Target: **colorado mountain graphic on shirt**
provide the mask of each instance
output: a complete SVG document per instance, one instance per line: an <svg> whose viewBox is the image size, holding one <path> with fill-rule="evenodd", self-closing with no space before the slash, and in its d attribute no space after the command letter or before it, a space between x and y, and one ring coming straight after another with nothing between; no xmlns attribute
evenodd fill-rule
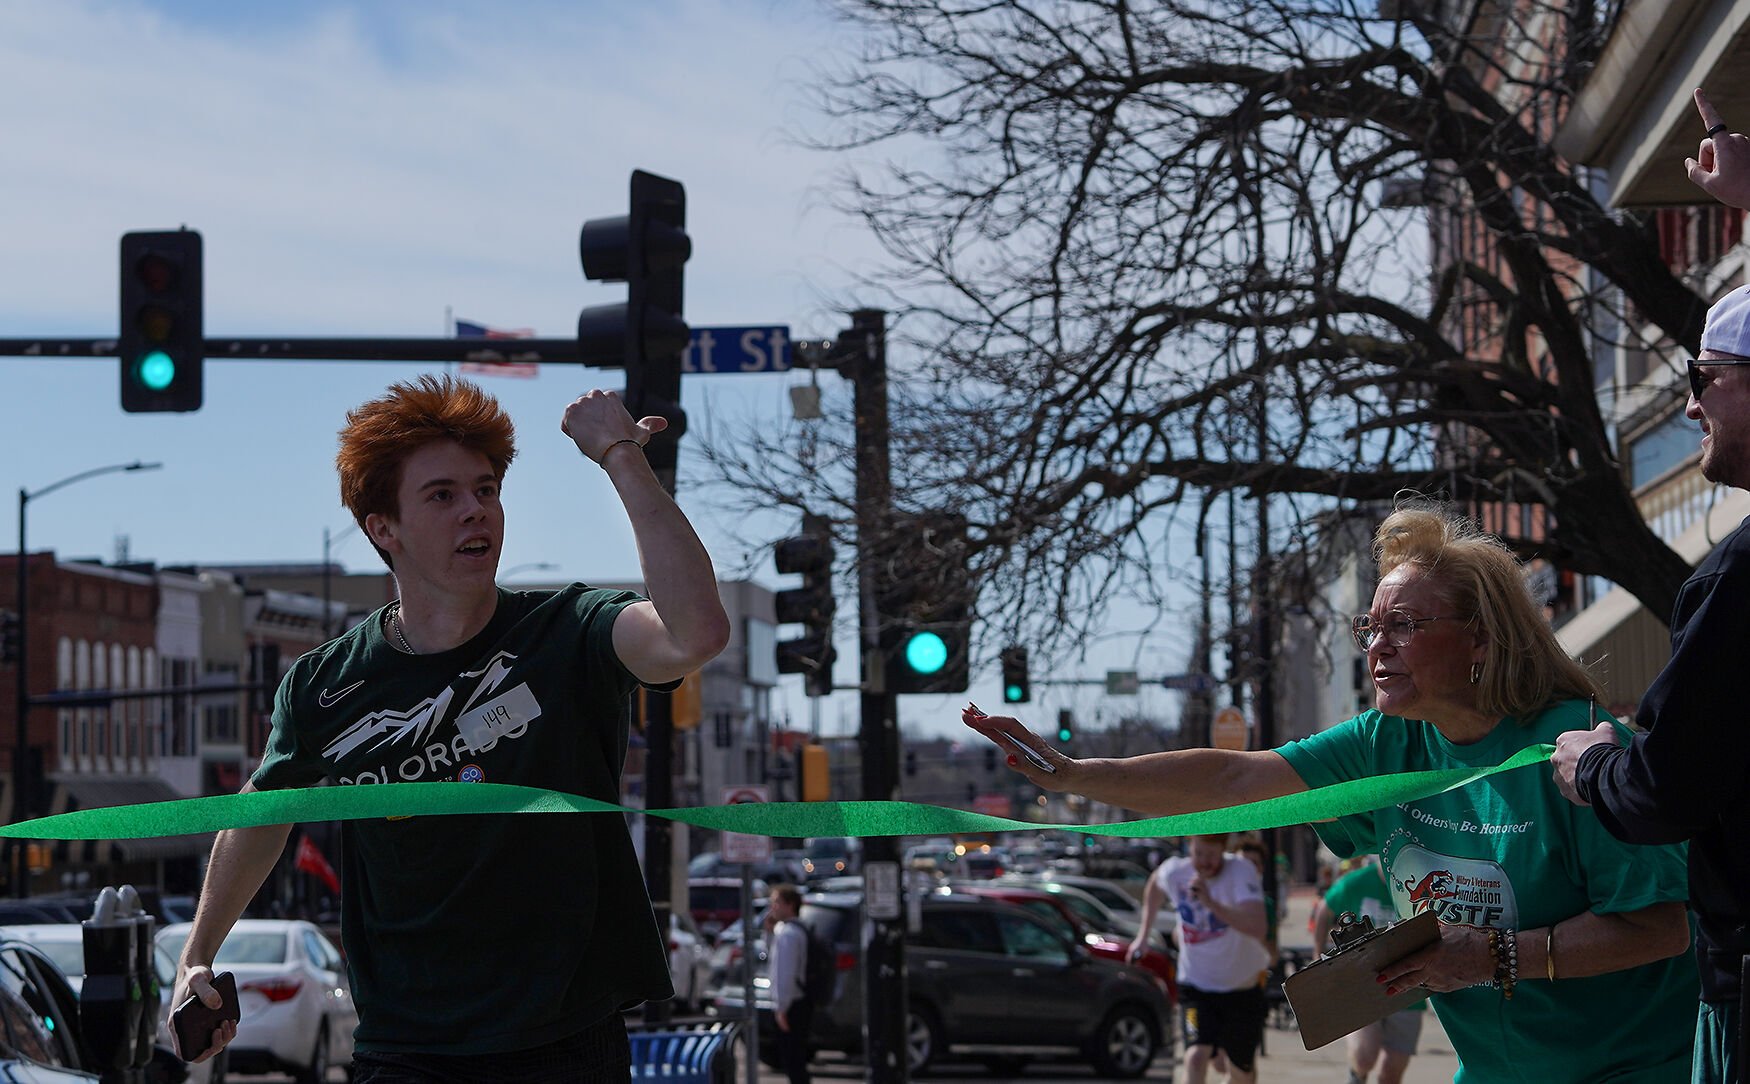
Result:
<svg viewBox="0 0 1750 1084"><path fill-rule="evenodd" d="M348 772L339 782L417 780L428 773L408 758L391 774L392 761L422 751L430 755L418 758L433 768L446 759L445 752L479 754L491 749L501 738L519 738L543 710L525 682L498 692L510 674L517 655L501 650L478 669L462 672L449 687L409 708L373 710L343 730L323 750L323 756L336 766L344 764ZM451 716L457 687L471 680L475 682L462 708ZM453 732L446 737L439 735L440 728Z"/></svg>

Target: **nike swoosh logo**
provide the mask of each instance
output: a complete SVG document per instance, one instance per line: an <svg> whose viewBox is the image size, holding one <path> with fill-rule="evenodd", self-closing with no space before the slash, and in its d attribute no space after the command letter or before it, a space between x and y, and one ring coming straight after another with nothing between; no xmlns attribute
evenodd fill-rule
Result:
<svg viewBox="0 0 1750 1084"><path fill-rule="evenodd" d="M323 708L328 708L333 706L346 696L364 684L362 679L336 692L331 692L323 689L318 696L318 705Z"/></svg>

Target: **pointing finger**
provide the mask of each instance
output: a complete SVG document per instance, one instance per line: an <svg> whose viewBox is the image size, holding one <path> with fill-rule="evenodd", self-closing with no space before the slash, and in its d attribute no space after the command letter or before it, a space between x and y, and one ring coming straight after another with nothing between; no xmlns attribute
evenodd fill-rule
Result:
<svg viewBox="0 0 1750 1084"><path fill-rule="evenodd" d="M1705 128L1710 130L1719 124L1724 123L1724 119L1708 99L1702 89L1697 88L1694 93L1694 99L1700 116Z"/></svg>

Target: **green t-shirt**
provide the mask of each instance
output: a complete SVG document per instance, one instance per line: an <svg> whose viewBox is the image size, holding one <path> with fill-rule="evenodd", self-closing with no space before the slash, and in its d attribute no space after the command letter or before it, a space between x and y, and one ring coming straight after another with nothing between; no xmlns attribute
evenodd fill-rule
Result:
<svg viewBox="0 0 1750 1084"><path fill-rule="evenodd" d="M1325 895L1324 902L1334 917L1349 913L1372 920L1376 927L1383 927L1394 920L1394 906L1380 867L1370 863L1362 867L1352 870L1334 882ZM1405 1011L1425 1011L1427 1003L1423 998ZM1316 946L1323 950L1329 946Z"/></svg>
<svg viewBox="0 0 1750 1084"><path fill-rule="evenodd" d="M342 934L359 1018L356 1045L365 1051L482 1054L525 1049L561 1039L635 1002L672 996L666 957L625 821L616 815L439 815L343 822ZM617 801L628 738L630 693L637 683L613 651L611 634L616 615L639 596L575 585L557 592L499 592L498 608L484 630L459 649L411 657L386 642L379 613L345 635L297 659L278 690L266 753L252 780L261 789L337 784L450 781L513 783Z"/></svg>
<svg viewBox="0 0 1750 1084"><path fill-rule="evenodd" d="M1442 922L1524 930L1545 927L1585 911L1617 914L1687 897L1685 849L1621 844L1605 832L1592 812L1562 799L1545 767L1534 766L1492 776L1441 795L1313 826L1340 858L1365 851L1379 853L1398 916L1433 909ZM1538 1084L1688 1081L1698 984L1692 958L1689 953L1601 976L1556 980L1522 973L1511 1002L1489 985L1435 995L1431 999L1461 1063L1457 1083L1526 1081ZM1593 726L1585 701L1566 701L1535 715L1525 726L1506 718L1484 739L1469 745L1452 745L1431 724L1369 712L1278 750L1310 787L1399 772L1496 765L1527 745L1551 743L1559 733Z"/></svg>

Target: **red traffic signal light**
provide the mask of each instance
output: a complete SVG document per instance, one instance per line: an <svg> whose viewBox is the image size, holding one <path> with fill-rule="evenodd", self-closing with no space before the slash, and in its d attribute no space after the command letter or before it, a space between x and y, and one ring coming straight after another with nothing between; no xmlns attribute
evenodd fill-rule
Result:
<svg viewBox="0 0 1750 1084"><path fill-rule="evenodd" d="M138 231L122 235L120 246L120 319L117 342L124 412L186 412L200 409L203 401L203 365L204 359L202 238L197 231L182 229L174 231Z"/></svg>

